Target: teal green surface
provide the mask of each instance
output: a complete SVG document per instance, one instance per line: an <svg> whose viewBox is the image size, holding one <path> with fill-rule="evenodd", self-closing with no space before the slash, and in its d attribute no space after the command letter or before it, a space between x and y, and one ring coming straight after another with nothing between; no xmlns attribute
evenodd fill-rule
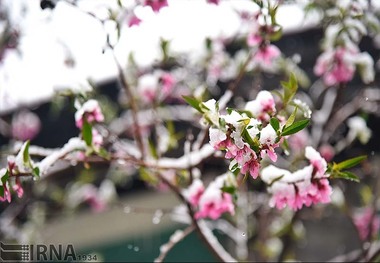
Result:
<svg viewBox="0 0 380 263"><path fill-rule="evenodd" d="M166 230L159 233L152 233L152 235L147 235L145 234L140 236L126 237L126 239L115 242L97 246L78 251L78 254L97 254L98 258L104 262L153 262L159 255L159 250L161 245L167 243L170 237L176 229ZM183 240L177 244L168 254L164 262L217 262L216 258L210 252L203 242L200 239L197 234L193 232Z"/></svg>

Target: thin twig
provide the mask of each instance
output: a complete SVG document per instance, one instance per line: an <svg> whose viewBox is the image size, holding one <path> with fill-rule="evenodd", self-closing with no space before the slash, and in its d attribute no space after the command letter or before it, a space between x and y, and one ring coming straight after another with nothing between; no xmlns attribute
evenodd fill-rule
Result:
<svg viewBox="0 0 380 263"><path fill-rule="evenodd" d="M194 227L193 225L189 225L184 231L179 230L175 231L171 237L170 236L169 242L161 246L160 250L160 254L159 257L154 260L154 262L163 262L167 255L175 245L181 241L186 237L193 232L195 228Z"/></svg>

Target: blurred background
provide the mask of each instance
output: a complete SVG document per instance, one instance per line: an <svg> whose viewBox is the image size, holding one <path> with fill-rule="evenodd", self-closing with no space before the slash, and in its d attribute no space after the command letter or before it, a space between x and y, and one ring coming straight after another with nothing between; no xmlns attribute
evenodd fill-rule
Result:
<svg viewBox="0 0 380 263"><path fill-rule="evenodd" d="M74 99L56 95L61 94L79 93L94 89L101 104L108 122L121 114L122 109L112 102L120 101L119 86L116 67L111 53L106 50L105 39L115 34L113 25L102 24L87 13L103 18L117 6L117 1L86 0L74 1L77 7L67 1L12 0L0 0L0 143L2 158L10 151L7 145L16 145L16 141L30 138L33 145L49 148L60 148L72 137L78 136L79 131L75 124ZM78 254L96 254L101 261L153 261L159 254L160 245L166 243L175 229L185 227L180 220L173 220L177 215L172 209L180 203L172 193L166 189L158 190L139 178L136 171L124 164L114 167L109 164L99 163L86 168L84 164L73 166L60 164L53 176L34 184L28 199L16 200L12 207L5 203L0 203L0 211L2 215L0 239L5 242L33 242L49 244L73 244ZM202 56L208 38L231 38L244 29L234 9L252 8L248 1L222 1L219 6L208 4L201 0L168 0L170 8L164 8L157 14L146 7L135 10L143 21L137 26L124 28L115 48L116 59L124 66L133 53L134 62L141 68L156 62L162 54L162 39L171 40L171 49L179 54L187 53L195 60ZM322 213L318 209L303 213L302 223L299 227L300 239L295 248L295 258L304 261L324 261L359 247L360 242L350 221L331 206ZM283 37L274 43L286 57L301 58L298 65L313 83L317 80L313 73L313 68L320 51L320 40L323 36L318 15L305 17L302 8L291 1L285 1L278 14L278 23L283 26ZM98 214L87 204L68 209L60 202L74 181L91 182L99 185L106 178L112 178L118 198L113 205ZM365 146L356 141L347 153L337 155L337 161L360 154L368 154L372 160L371 173L365 180L371 181L379 172L380 127L379 112L366 115L373 136ZM216 261L194 232L173 249L167 257L167 261ZM360 45L377 61L380 57L376 42L365 36ZM262 88L271 90L277 87L280 79L277 75L263 73ZM237 92L243 97L250 97L250 87L255 80L254 76L246 76ZM359 78L355 78L344 94L345 100L352 100L362 85ZM219 159L211 159L206 162L207 171L211 174L223 169ZM362 190L358 185L350 184L348 189L354 202ZM231 242L221 231L216 230L215 234L227 248L232 247ZM178 122L175 127L186 134L189 125ZM380 78L376 73L376 79L372 86L378 89ZM224 90L228 84L221 81L217 84ZM6 220L22 210L12 222ZM341 133L347 132L347 127L343 127ZM238 48L231 45L231 52Z"/></svg>

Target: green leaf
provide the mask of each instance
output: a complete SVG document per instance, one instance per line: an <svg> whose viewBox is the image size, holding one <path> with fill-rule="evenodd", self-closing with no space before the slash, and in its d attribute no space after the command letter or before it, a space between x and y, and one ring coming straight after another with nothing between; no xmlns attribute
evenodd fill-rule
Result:
<svg viewBox="0 0 380 263"><path fill-rule="evenodd" d="M153 174L146 169L142 167L139 170L140 177L143 181L154 184L158 183L158 181L156 177L152 175Z"/></svg>
<svg viewBox="0 0 380 263"><path fill-rule="evenodd" d="M34 177L39 178L40 176L40 170L38 166L37 166L32 169L32 173Z"/></svg>
<svg viewBox="0 0 380 263"><path fill-rule="evenodd" d="M310 120L309 119L305 119L293 123L293 124L288 127L287 127L282 131L281 136L285 136L293 134L303 129L309 124Z"/></svg>
<svg viewBox="0 0 380 263"><path fill-rule="evenodd" d="M159 157L158 153L157 152L156 146L155 146L153 141L150 139L148 139L148 143L150 152L153 158L158 159Z"/></svg>
<svg viewBox="0 0 380 263"><path fill-rule="evenodd" d="M273 118L270 119L270 123L273 128L276 132L279 130L280 126L279 120L278 119L273 117Z"/></svg>
<svg viewBox="0 0 380 263"><path fill-rule="evenodd" d="M101 147L97 152L98 156L99 156L107 160L110 160L111 159L110 155L107 150Z"/></svg>
<svg viewBox="0 0 380 263"><path fill-rule="evenodd" d="M339 178L348 180L356 182L360 182L360 179L353 173L348 171L344 171L342 172L341 171L333 173L333 178Z"/></svg>
<svg viewBox="0 0 380 263"><path fill-rule="evenodd" d="M255 152L258 152L259 150L259 146L257 142L255 142L255 140L251 137L246 129L243 129L242 136L245 140Z"/></svg>
<svg viewBox="0 0 380 263"><path fill-rule="evenodd" d="M195 97L189 96L182 96L185 101L191 106L201 113L203 113L203 112L200 106L200 101L198 101Z"/></svg>
<svg viewBox="0 0 380 263"><path fill-rule="evenodd" d="M293 124L295 120L297 111L298 109L297 105L294 110L288 119L284 127L285 128L286 128Z"/></svg>
<svg viewBox="0 0 380 263"><path fill-rule="evenodd" d="M23 150L23 160L24 166L29 167L31 166L29 151L30 142L29 140L25 142L21 149Z"/></svg>
<svg viewBox="0 0 380 263"><path fill-rule="evenodd" d="M87 146L91 146L92 144L92 126L85 120L84 119L82 130L82 136L84 140L85 141Z"/></svg>
<svg viewBox="0 0 380 263"><path fill-rule="evenodd" d="M7 169L5 173L2 177L1 175L1 179L2 185L5 185L9 178L9 172Z"/></svg>
<svg viewBox="0 0 380 263"><path fill-rule="evenodd" d="M286 82L282 81L281 83L284 89L284 99L283 103L286 105L293 97L296 93L298 89L298 86L296 77L294 73L290 73L289 80L290 81Z"/></svg>
<svg viewBox="0 0 380 263"><path fill-rule="evenodd" d="M4 189L3 185L0 185L0 197L4 197Z"/></svg>
<svg viewBox="0 0 380 263"><path fill-rule="evenodd" d="M345 169L347 169L353 167L357 165L367 158L367 156L366 155L362 155L351 159L346 160L337 164L334 163L333 168L333 170L335 170L339 171Z"/></svg>
<svg viewBox="0 0 380 263"><path fill-rule="evenodd" d="M228 193L232 195L234 195L236 191L236 188L231 186L224 186L221 188L222 192Z"/></svg>

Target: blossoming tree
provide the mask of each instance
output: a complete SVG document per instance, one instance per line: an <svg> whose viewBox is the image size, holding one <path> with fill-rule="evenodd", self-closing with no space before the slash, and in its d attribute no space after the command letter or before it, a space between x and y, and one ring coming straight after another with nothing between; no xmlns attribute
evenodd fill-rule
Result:
<svg viewBox="0 0 380 263"><path fill-rule="evenodd" d="M375 58L361 44L364 38L378 41L380 36L379 14L371 1L358 0L302 1L247 0L251 8L234 10L242 29L229 37L204 38L204 53L195 59L189 54L172 51L170 39L161 39L161 58L150 65L137 65L132 53L126 61L121 61L116 51L123 48L118 42L127 29L141 27L145 20L138 15L141 8L150 9L156 16L171 8L171 1L159 0L112 1L104 16L81 6L81 1L55 1L41 1L41 7L53 9L58 5L68 5L79 10L105 28L104 52L112 54L118 74L119 92L118 101L113 103L117 113L107 115L96 88L84 90L70 89L57 93L56 97L66 96L76 111L72 121L78 129L78 136L70 139L59 149L49 149L36 146L30 142L43 124L33 112L25 111L15 114L10 121L0 115L0 133L12 138L1 150L10 153L2 157L0 199L3 203L2 219L9 216L7 212L19 199L42 200L49 190L37 195L33 192L34 186L55 174L60 168L58 161L90 169L95 163L108 163L110 171L117 166L126 178L137 174L147 185L172 192L183 205L172 210L182 214L176 219L188 225L186 229L176 231L158 253L157 262L162 262L172 247L193 231L197 232L201 239L220 261L255 260L266 261L292 259L291 244L296 241L296 227L304 216L325 212L328 206L334 206L345 216L351 219L361 241L360 249L349 256L340 256L338 260L374 260L378 258L380 247L377 242L379 225L377 196L379 191L373 156L366 153L348 154L356 140L365 145L370 139L373 132L367 126L365 116L379 116L380 92L376 81ZM321 53L315 62L314 77L302 69L299 56L287 57L275 43L282 37L282 26L278 21L278 11L289 3L300 5L305 11L305 15L317 16L323 36L321 40ZM74 181L56 201L66 208L87 204L96 212L103 212L108 206L117 205L115 183L108 177L92 182ZM357 183L362 186L363 202L353 205L348 200L348 188ZM235 250L228 251L214 236L213 229L224 231L234 243ZM216 161L223 172L216 176L209 175L204 168L210 165L210 159ZM228 5L231 1L225 0L203 1L217 8ZM346 95L352 81L361 82L353 97ZM267 76L275 76L277 83L271 87L266 86ZM0 227L9 239L15 239L14 233ZM187 128L186 136L180 134L181 124ZM10 47L8 42L3 42L2 53ZM23 208L17 213L10 213L14 220L18 215Z"/></svg>

